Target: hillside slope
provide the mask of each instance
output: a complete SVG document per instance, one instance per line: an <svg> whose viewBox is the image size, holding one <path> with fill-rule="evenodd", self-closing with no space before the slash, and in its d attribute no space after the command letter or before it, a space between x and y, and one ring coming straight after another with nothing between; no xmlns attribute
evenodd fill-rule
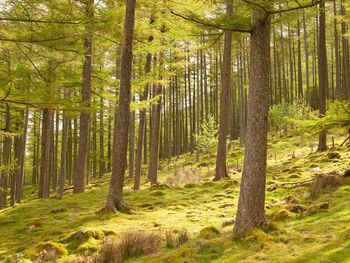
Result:
<svg viewBox="0 0 350 263"><path fill-rule="evenodd" d="M160 233L164 238L167 233L176 233L185 228L190 235L190 240L177 248L170 249L163 246L157 254L132 260L136 262L346 262L350 260L350 179L343 177L350 165L350 149L345 146L325 153L310 153L316 149L317 136L304 134L303 136L286 135L278 139L270 138L269 144L266 207L268 216L272 223L267 227L256 230L244 239L235 238L230 234L238 200L243 149L238 149L235 143L229 153L228 163L231 179L213 183L212 178L214 158L202 157L199 162L195 162L195 155L187 154L170 163L162 163L161 180L164 184L151 188L145 183L141 191L133 192L127 186L125 197L127 202L133 209L132 214L105 214L100 212L106 197L108 176L91 184L85 194L73 195L67 189L67 194L61 201L54 198L47 200L24 201L21 205L0 212L0 259L16 258L21 259L35 259L44 248L53 247L57 251L58 262L75 262L80 255L90 256L99 251L105 237L118 240L125 233L137 230ZM326 183L317 198L310 199L310 190L313 186L313 182L306 182L319 174L324 174L342 180ZM348 136L345 127L331 131L337 146ZM207 235L200 231L211 226L220 231ZM26 195L34 195L31 188L27 186Z"/></svg>

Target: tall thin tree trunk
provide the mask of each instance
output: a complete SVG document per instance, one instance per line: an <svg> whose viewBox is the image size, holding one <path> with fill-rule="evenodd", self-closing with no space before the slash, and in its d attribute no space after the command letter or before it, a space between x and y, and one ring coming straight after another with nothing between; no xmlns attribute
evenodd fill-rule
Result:
<svg viewBox="0 0 350 263"><path fill-rule="evenodd" d="M105 153L104 146L104 105L104 101L102 96L101 95L100 102L99 120L100 119L99 125L100 123L99 132L99 177L102 177L105 173L105 156L104 151Z"/></svg>
<svg viewBox="0 0 350 263"><path fill-rule="evenodd" d="M215 180L220 180L220 179L228 176L226 165L226 147L227 136L229 131L230 101L231 68L232 66L231 60L232 50L232 32L228 30L225 31L224 42L223 64L222 75L222 88L220 98L220 114L219 135L218 142L216 163ZM232 18L233 12L233 0L227 0L226 13L228 18Z"/></svg>
<svg viewBox="0 0 350 263"><path fill-rule="evenodd" d="M61 156L60 175L59 194L61 198L63 196L66 178L67 168L67 149L68 129L68 123L69 121L66 113L64 111L63 115L62 126L62 133L61 152Z"/></svg>
<svg viewBox="0 0 350 263"><path fill-rule="evenodd" d="M0 199L0 208L6 208L7 206L7 198L8 182L10 174L10 168L9 166L11 158L12 138L7 134L5 134L3 144L2 160L2 164L4 168L1 173L1 185L0 194L1 192ZM9 104L6 104L6 108L5 127L5 132L10 132L11 128L11 112Z"/></svg>
<svg viewBox="0 0 350 263"><path fill-rule="evenodd" d="M321 0L319 5L320 9L319 22L319 31L318 54L318 67L319 89L319 113L322 118L326 113L326 93L328 89L328 76L327 57L326 40L326 36L325 1ZM326 131L324 130L320 132L319 137L318 151L325 151L327 148L327 142Z"/></svg>
<svg viewBox="0 0 350 263"><path fill-rule="evenodd" d="M134 186L134 190L139 190L140 188L140 182L142 170L143 149L144 141L144 136L146 120L146 109L141 109L139 115L139 121L138 134L137 141L136 158L135 173ZM145 71L145 75L149 74L150 70L151 72L151 67L152 57L151 53L148 53L146 57ZM144 89L144 90L140 96L140 101L143 101L147 100L148 94L149 84L147 84ZM149 36L148 41L149 43L153 41L153 36Z"/></svg>
<svg viewBox="0 0 350 263"><path fill-rule="evenodd" d="M79 144L76 169L74 180L74 188L73 193L80 193L84 192L85 186L86 168L87 164L89 140L90 113L85 110L81 113L80 117L79 138ZM90 107L91 93L91 78L93 47L93 37L91 33L87 33L84 40L85 58L83 69L82 101L84 107L88 108ZM89 20L92 20L94 15L94 0L86 0L85 6L86 10L86 15ZM89 29L89 26L86 27Z"/></svg>
<svg viewBox="0 0 350 263"><path fill-rule="evenodd" d="M51 151L50 153L51 147L51 142L50 137L52 126L52 122L53 114L52 110L48 109L43 109L42 120L42 126L41 149L41 164L40 168L39 189L39 198L49 198L50 192L49 177L50 159Z"/></svg>
<svg viewBox="0 0 350 263"><path fill-rule="evenodd" d="M149 168L148 177L152 185L158 184L158 177L157 179L158 172L159 154L160 132L160 118L162 98L161 97L162 92L162 88L161 84L155 83L153 89L153 97L159 97L158 102L152 106L152 130L150 136L150 149ZM161 55L160 56L160 60L159 67L162 68Z"/></svg>
<svg viewBox="0 0 350 263"><path fill-rule="evenodd" d="M124 26L123 42L121 52L121 64L120 83L119 106L115 115L114 136L113 152L112 173L105 209L114 211L116 210L124 210L126 207L123 198L123 192L126 164L128 137L128 133L130 118L131 85L132 71L133 47L133 42L135 18L136 0L127 0L126 3Z"/></svg>

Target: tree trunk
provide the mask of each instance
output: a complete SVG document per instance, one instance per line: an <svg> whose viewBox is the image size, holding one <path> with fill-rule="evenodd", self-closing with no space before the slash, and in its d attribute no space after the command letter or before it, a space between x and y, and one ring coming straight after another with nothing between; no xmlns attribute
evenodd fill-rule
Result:
<svg viewBox="0 0 350 263"><path fill-rule="evenodd" d="M100 102L100 109L99 116L100 120L99 135L99 177L101 178L105 173L105 156L104 151L105 153L104 146L104 105L104 101L102 96L101 95Z"/></svg>
<svg viewBox="0 0 350 263"><path fill-rule="evenodd" d="M232 32L226 29L224 39L223 67L222 74L222 89L220 97L220 114L219 135L218 142L216 163L215 180L219 180L223 178L228 176L226 165L226 145L227 137L229 130L230 103L230 95L231 73L232 36ZM228 18L232 18L233 12L233 0L227 0L227 6L226 13Z"/></svg>
<svg viewBox="0 0 350 263"><path fill-rule="evenodd" d="M347 101L350 101L350 72L349 51L349 44L348 37L346 36L348 32L346 22L342 21L341 25L342 33L342 40L343 60L343 81L344 89ZM344 0L342 0L341 3L341 15L345 17L345 11Z"/></svg>
<svg viewBox="0 0 350 263"><path fill-rule="evenodd" d="M67 116L65 112L63 113L62 130L62 134L61 153L61 157L60 174L60 178L59 193L60 197L62 197L64 192L64 188L66 179L67 166L66 168L67 162L67 149L68 129L68 123L69 121Z"/></svg>
<svg viewBox="0 0 350 263"><path fill-rule="evenodd" d="M16 192L16 201L17 203L21 203L23 195L23 191L25 167L25 156L26 148L27 134L28 126L29 112L29 108L27 107L23 115L24 120L24 124L22 128L22 132L21 139L20 144L21 142L20 148L18 164L19 169L18 174Z"/></svg>
<svg viewBox="0 0 350 263"><path fill-rule="evenodd" d="M113 153L112 172L109 189L107 200L105 207L106 210L124 210L126 207L123 200L123 191L126 163L128 140L128 133L130 118L131 85L132 72L133 46L133 41L135 17L136 0L126 0L126 7L124 25L123 43L121 53L120 91L119 98L119 106L115 116Z"/></svg>
<svg viewBox="0 0 350 263"><path fill-rule="evenodd" d="M319 22L319 32L318 55L318 67L319 89L319 111L320 117L324 117L326 113L326 93L328 89L328 77L327 60L326 39L325 8L325 4L324 0L321 0L319 5L320 9ZM326 131L322 130L319 135L318 151L326 151L327 147L327 142Z"/></svg>
<svg viewBox="0 0 350 263"><path fill-rule="evenodd" d="M150 152L148 177L152 185L158 184L157 179L158 171L159 153L160 131L160 117L162 98L161 100L162 88L161 84L155 83L153 89L153 97L159 96L158 102L152 106L152 128L150 136ZM162 67L162 63L160 61L159 65L160 69Z"/></svg>
<svg viewBox="0 0 350 263"><path fill-rule="evenodd" d="M76 169L74 180L74 188L73 193L80 193L84 192L85 184L84 184L86 173L86 166L88 155L89 133L90 113L85 111L80 114L79 140L79 144ZM92 60L93 50L92 52L93 42L93 38L91 33L88 33L85 37L84 43L85 55L85 59L83 69L82 101L84 107L88 108L90 107L91 93L91 80ZM86 0L86 14L89 20L92 20L94 13L93 9L94 7L94 0Z"/></svg>
<svg viewBox="0 0 350 263"><path fill-rule="evenodd" d="M0 194L1 192L0 199L0 208L6 208L7 206L7 199L8 181L10 173L10 168L9 166L11 158L11 154L12 140L11 136L5 134L4 138L2 155L3 153L2 160L2 164L4 167L1 172L1 185ZM6 113L5 128L5 132L10 132L11 127L11 113L9 104L6 104Z"/></svg>
<svg viewBox="0 0 350 263"><path fill-rule="evenodd" d="M42 126L41 149L41 164L40 168L39 189L39 198L49 198L50 192L49 177L50 159L51 151L50 153L51 145L51 141L50 136L52 128L52 120L53 114L52 110L48 109L43 109L42 120Z"/></svg>
<svg viewBox="0 0 350 263"><path fill-rule="evenodd" d="M133 178L134 177L134 173L135 155L135 114L134 110L131 114L130 120L129 135L129 178Z"/></svg>
<svg viewBox="0 0 350 263"><path fill-rule="evenodd" d="M252 20L252 29L250 42L250 85L248 103L248 109L246 137L246 146L243 172L240 190L240 194L234 232L239 235L243 235L252 229L265 221L265 194L266 172L267 141L268 121L269 76L270 62L270 19L254 9Z"/></svg>
<svg viewBox="0 0 350 263"><path fill-rule="evenodd" d="M140 188L140 182L142 170L143 149L144 141L144 137L146 118L146 109L141 109L139 115L139 120L138 135L137 139L136 160L135 171L134 186L134 190L139 190ZM145 75L149 74L151 67L152 57L151 53L148 53L146 57L145 71ZM140 101L144 101L147 100L148 94L149 85L148 83L144 89L144 90L140 96ZM152 40L153 42L153 37L149 36L148 40L149 44Z"/></svg>

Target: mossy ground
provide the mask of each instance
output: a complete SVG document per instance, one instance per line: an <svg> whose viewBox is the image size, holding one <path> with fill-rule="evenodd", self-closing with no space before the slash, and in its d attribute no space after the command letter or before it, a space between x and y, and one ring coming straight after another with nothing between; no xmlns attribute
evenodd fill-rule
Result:
<svg viewBox="0 0 350 263"><path fill-rule="evenodd" d="M155 231L164 234L170 230L187 229L191 237L190 242L173 249L163 249L155 255L136 259L135 262L345 262L350 259L350 179L346 179L344 186L322 189L320 197L314 201L309 198L309 186L296 187L282 183L302 181L311 178L317 173L325 173L334 171L343 172L350 167L350 149L345 147L338 150L336 158L330 158L326 153L311 153L311 146L315 152L317 145L317 135L292 136L290 132L278 139L272 137L269 141L266 207L268 216L275 222L275 227L267 229L257 229L243 239L235 239L231 234L232 226L222 227L223 223L233 219L237 208L243 152L235 142L228 154L228 163L231 180L213 182L212 177L215 160L215 155L210 159L204 155L197 164L194 155L187 154L170 163L161 162L160 180L164 183L172 176L191 172L191 176L183 176L182 185L177 187L160 186L150 188L146 183L139 192L134 192L126 188L125 200L133 209L132 214L108 214L99 212L106 200L108 175L97 184L91 184L83 194L75 195L68 193L60 200L53 199L29 201L29 197L21 204L0 212L0 259L17 254L27 258L35 258L42 243L56 244L63 252L59 261L70 262L79 255L91 255L100 249L104 237L118 238L125 232L137 230ZM210 226L217 228L221 233L208 239L200 238L199 231ZM330 131L339 145L348 133L344 127ZM289 212L291 205L305 206L305 211ZM36 196L31 187L26 187L25 196ZM204 163L209 164L209 168L197 166ZM327 203L329 207L319 208L322 203ZM127 180L127 184L131 186L131 180Z"/></svg>

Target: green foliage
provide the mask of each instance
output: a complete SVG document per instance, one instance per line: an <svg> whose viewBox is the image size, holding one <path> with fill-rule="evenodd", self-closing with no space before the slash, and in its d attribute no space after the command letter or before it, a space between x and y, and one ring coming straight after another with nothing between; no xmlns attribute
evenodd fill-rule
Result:
<svg viewBox="0 0 350 263"><path fill-rule="evenodd" d="M286 130L287 129L298 129L299 132L310 132L308 131L318 132L323 129L327 130L333 127L338 126L345 126L350 124L350 106L347 102L343 101L337 101L329 103L328 109L325 116L320 116L318 112L311 109L312 108L303 102L297 102L293 104L284 104L276 105L271 108L269 112L269 118L270 124L273 128L278 129Z"/></svg>
<svg viewBox="0 0 350 263"><path fill-rule="evenodd" d="M311 110L307 115L298 114L292 115L287 118L287 122L293 127L298 128L300 132L304 132L309 131L318 132L323 129L328 130L336 126L345 126L350 125L350 106L347 102L343 101L336 101L328 104L329 106L325 116L320 116L317 111L312 112ZM303 111L300 108L299 111Z"/></svg>
<svg viewBox="0 0 350 263"><path fill-rule="evenodd" d="M305 102L301 101L297 101L292 104L281 104L275 105L270 109L269 114L270 125L277 129L282 129L297 128L301 126L306 122L313 120L317 117L317 112L312 110L310 106L308 106Z"/></svg>
<svg viewBox="0 0 350 263"><path fill-rule="evenodd" d="M217 144L217 135L218 129L213 116L209 114L207 121L204 121L201 127L201 131L199 134L195 134L195 137L197 148L198 149L205 153L206 153L210 156L216 148Z"/></svg>

